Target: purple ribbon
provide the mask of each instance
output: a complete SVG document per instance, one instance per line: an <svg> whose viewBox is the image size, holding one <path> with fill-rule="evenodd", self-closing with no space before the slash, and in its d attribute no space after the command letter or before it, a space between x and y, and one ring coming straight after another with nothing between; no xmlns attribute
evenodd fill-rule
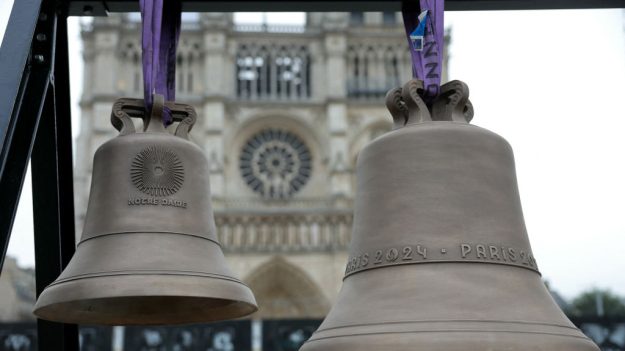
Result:
<svg viewBox="0 0 625 351"><path fill-rule="evenodd" d="M166 101L175 101L175 85L176 51L180 34L181 14L181 1L175 0L140 0L140 4L142 20L142 57L144 84L144 98L146 111L151 111L153 103L153 94L162 94ZM163 116L165 126L173 122L171 113L166 107Z"/></svg>
<svg viewBox="0 0 625 351"><path fill-rule="evenodd" d="M439 94L442 72L442 64L444 44L444 0L420 0L419 6L405 2L402 12L406 34L408 40L412 61L413 74L414 78L424 81L424 99L427 103L431 103ZM428 10L428 14L425 18L425 33L423 46L423 50L417 51L413 45L410 35L419 25L418 17L423 10Z"/></svg>

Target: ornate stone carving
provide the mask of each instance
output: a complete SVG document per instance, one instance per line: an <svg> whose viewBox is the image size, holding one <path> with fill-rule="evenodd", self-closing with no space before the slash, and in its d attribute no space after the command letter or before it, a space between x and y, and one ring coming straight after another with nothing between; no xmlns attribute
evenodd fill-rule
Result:
<svg viewBox="0 0 625 351"><path fill-rule="evenodd" d="M314 213L282 213L278 214L238 213L227 212L221 213L215 213L215 217L218 239L225 251L230 252L325 252L329 250L342 250L346 249L350 239L353 216L350 211L338 211L336 212Z"/></svg>
<svg viewBox="0 0 625 351"><path fill-rule="evenodd" d="M268 129L260 132L251 137L244 146L239 159L241 175L250 188L264 197L271 199L282 199L290 197L306 184L311 175L312 163L311 153L305 143L297 136L287 131L272 129Z"/></svg>

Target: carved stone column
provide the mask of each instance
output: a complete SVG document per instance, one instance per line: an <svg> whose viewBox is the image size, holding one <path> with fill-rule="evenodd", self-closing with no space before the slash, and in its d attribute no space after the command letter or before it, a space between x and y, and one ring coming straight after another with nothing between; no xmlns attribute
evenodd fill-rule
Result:
<svg viewBox="0 0 625 351"><path fill-rule="evenodd" d="M330 178L330 191L333 198L338 199L348 197L351 190L348 158L347 121L347 109L346 102L347 90L346 79L347 75L346 68L346 60L347 38L340 21L345 18L333 18L337 25L325 32L326 68L327 114L327 126L329 134L330 152L329 158Z"/></svg>
<svg viewBox="0 0 625 351"><path fill-rule="evenodd" d="M117 88L118 56L122 15L113 15L105 19L95 18L91 26L83 28L82 35L85 44L83 53L84 63L84 76L82 101L88 101L81 105L81 126L76 148L75 193L76 209L75 213L77 234L82 232L91 178L93 156L97 148L114 134L110 125L109 118L111 106L118 93Z"/></svg>
<svg viewBox="0 0 625 351"><path fill-rule="evenodd" d="M225 97L234 95L234 62L228 50L229 39L227 33L232 24L232 15L224 13L208 13L202 15L201 22L203 30L203 54L204 76L202 77L205 96L203 108L204 117L203 134L204 148L209 160L209 170L211 190L215 205L219 206L220 200L225 196L224 171L224 164L225 160L223 140L223 132L225 128L226 111L225 104Z"/></svg>

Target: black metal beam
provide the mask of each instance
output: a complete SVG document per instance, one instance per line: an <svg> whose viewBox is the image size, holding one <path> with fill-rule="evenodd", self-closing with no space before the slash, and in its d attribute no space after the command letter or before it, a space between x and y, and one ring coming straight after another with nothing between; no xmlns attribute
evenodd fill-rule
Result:
<svg viewBox="0 0 625 351"><path fill-rule="evenodd" d="M226 12L249 11L292 11L323 12L340 11L344 12L355 11L401 11L402 0L343 0L339 1L327 0L273 0L269 1L255 0L222 0L218 1L198 0L182 0L184 11L193 12ZM625 0L446 0L445 4L446 10L455 11L496 10L527 10L550 9L579 9L602 8L625 8ZM85 16L106 16L106 12L139 12L138 0L68 0L70 5L70 15Z"/></svg>
<svg viewBox="0 0 625 351"><path fill-rule="evenodd" d="M36 31L36 36L42 34L49 38L51 48L48 54L51 68L50 89L40 98L45 98L44 107L36 137L31 160L35 246L35 259L36 291L38 297L45 287L56 279L69 262L74 252L75 244L73 189L72 146L67 25L66 7L61 6L57 8L55 0L45 0L41 12L53 23L47 32ZM38 351L52 351L56 350L79 351L78 329L76 325L57 323L41 320L37 320Z"/></svg>
<svg viewBox="0 0 625 351"><path fill-rule="evenodd" d="M57 156L60 211L60 219L62 227L61 234L61 258L62 268L66 267L74 253L76 244L75 227L73 176L73 149L70 82L67 15L67 8L58 8L54 68L53 72L55 100L55 113L57 124Z"/></svg>
<svg viewBox="0 0 625 351"><path fill-rule="evenodd" d="M37 126L50 71L50 66L44 62L40 63L31 57L29 62L33 37L38 21L41 0L22 0L15 1L6 30L6 34L0 50L0 236L0 268L2 267L16 212Z"/></svg>
<svg viewBox="0 0 625 351"><path fill-rule="evenodd" d="M20 0L14 2L4 42L0 50L0 249L0 268L4 259L28 163L32 156L33 202L35 237L36 285L37 295L57 277L70 260L74 250L74 231L71 126L66 12L61 14L58 22L57 4L56 0ZM78 335L77 326L43 321L38 321L38 343L40 351L78 351ZM55 94L54 78L55 61L59 81L56 85L57 98Z"/></svg>
<svg viewBox="0 0 625 351"><path fill-rule="evenodd" d="M71 185L71 148L68 156L62 145L63 135L69 121L57 114L59 109L56 105L54 88L52 86L47 93L43 112L32 156L31 165L33 193L33 207L35 238L36 282L37 297L45 287L55 280L69 261L74 251L74 233L73 202L71 189L64 188L67 182L60 178L66 177L69 170L69 179ZM58 323L37 319L38 351L45 351L61 350L66 351L78 351L78 330L76 325ZM68 205L70 209L63 207Z"/></svg>

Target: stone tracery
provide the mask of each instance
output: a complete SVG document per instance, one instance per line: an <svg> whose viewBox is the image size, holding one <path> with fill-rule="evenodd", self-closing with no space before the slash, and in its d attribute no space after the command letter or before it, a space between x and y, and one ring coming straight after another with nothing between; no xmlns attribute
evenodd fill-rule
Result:
<svg viewBox="0 0 625 351"><path fill-rule="evenodd" d="M290 197L302 188L311 176L312 160L310 152L305 143L292 133L277 129L268 129L260 132L250 138L244 146L239 159L241 174L250 188L264 197L271 199L282 199Z"/></svg>

